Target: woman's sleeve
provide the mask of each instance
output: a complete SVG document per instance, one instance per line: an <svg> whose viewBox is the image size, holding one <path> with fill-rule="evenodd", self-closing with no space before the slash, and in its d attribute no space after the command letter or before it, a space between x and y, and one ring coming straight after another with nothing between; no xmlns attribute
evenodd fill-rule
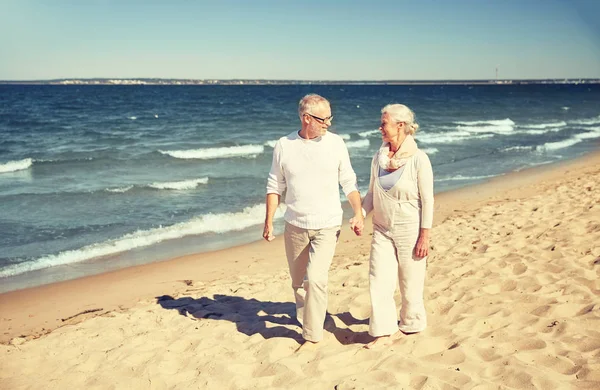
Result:
<svg viewBox="0 0 600 390"><path fill-rule="evenodd" d="M431 228L433 221L434 200L433 183L433 173L431 164L428 156L424 153L422 153L419 159L417 175L417 181L421 204L421 228Z"/></svg>

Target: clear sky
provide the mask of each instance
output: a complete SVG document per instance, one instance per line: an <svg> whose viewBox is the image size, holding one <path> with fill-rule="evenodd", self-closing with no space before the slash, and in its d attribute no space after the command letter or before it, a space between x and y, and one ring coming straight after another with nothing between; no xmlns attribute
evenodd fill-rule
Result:
<svg viewBox="0 0 600 390"><path fill-rule="evenodd" d="M0 0L0 80L34 80L60 78L150 78L352 80L494 79L497 66L499 79L536 78L600 78L600 0L397 0L389 1L271 0L163 0Z"/></svg>

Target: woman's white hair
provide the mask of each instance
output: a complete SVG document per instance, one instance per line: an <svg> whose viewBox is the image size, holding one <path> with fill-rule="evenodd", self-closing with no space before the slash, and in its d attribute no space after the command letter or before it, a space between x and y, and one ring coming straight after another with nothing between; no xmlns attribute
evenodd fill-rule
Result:
<svg viewBox="0 0 600 390"><path fill-rule="evenodd" d="M381 111L382 115L387 113L392 121L396 123L404 122L406 124L405 131L407 134L414 135L420 126L415 122L415 116L413 111L406 106L401 104L387 104Z"/></svg>
<svg viewBox="0 0 600 390"><path fill-rule="evenodd" d="M311 113L314 108L324 103L329 106L329 101L321 96L317 94L308 94L302 98L299 102L299 106L298 111L300 119L302 120L303 115L307 113Z"/></svg>

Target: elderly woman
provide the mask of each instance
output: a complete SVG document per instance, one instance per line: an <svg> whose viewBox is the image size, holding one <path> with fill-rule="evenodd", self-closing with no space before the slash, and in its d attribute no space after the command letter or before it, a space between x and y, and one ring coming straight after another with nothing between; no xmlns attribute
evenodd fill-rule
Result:
<svg viewBox="0 0 600 390"><path fill-rule="evenodd" d="M423 299L424 284L429 243L429 234L433 217L433 176L431 164L427 155L419 149L413 137L419 126L415 122L414 113L406 106L399 104L391 104L382 109L380 129L384 143L372 159L369 190L363 201L363 208L367 214L373 210L373 233L370 260L370 294L372 309L370 320L369 334L375 338L366 348L387 344L399 335L399 330L405 333L416 333L426 329L426 315ZM394 298L397 281L400 288L402 303L399 323Z"/></svg>

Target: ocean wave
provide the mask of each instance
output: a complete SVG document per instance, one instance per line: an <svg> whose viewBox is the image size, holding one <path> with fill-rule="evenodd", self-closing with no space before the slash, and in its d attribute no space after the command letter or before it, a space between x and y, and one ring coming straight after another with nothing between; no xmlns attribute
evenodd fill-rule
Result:
<svg viewBox="0 0 600 390"><path fill-rule="evenodd" d="M443 182L446 181L463 181L480 180L497 176L498 175L492 175L472 176L464 176L459 174L455 176L443 178L435 179L435 181Z"/></svg>
<svg viewBox="0 0 600 390"><path fill-rule="evenodd" d="M479 134L475 135L467 131L460 131L453 131L441 133L419 133L416 135L416 139L424 143L435 144L443 144L447 143L460 142L466 140L473 139L477 139L490 138L494 136L493 134Z"/></svg>
<svg viewBox="0 0 600 390"><path fill-rule="evenodd" d="M270 146L268 147L274 148L276 145L278 141L279 140L269 140L264 143L265 146Z"/></svg>
<svg viewBox="0 0 600 390"><path fill-rule="evenodd" d="M156 182L145 185L131 185L122 187L112 188L106 188L105 191L115 193L124 193L134 188L148 188L162 190L187 190L196 188L200 184L207 184L209 180L208 176L203 178L184 180L183 181L167 182Z"/></svg>
<svg viewBox="0 0 600 390"><path fill-rule="evenodd" d="M130 190L135 186L131 185L130 186L115 188L109 188L105 189L105 191L115 193L122 193L126 192Z"/></svg>
<svg viewBox="0 0 600 390"><path fill-rule="evenodd" d="M174 182L156 182L148 185L148 187L156 189L183 190L196 188L200 184L207 184L209 179L206 177L204 178L196 179Z"/></svg>
<svg viewBox="0 0 600 390"><path fill-rule="evenodd" d="M347 148L361 148L368 147L370 144L369 140L364 139L366 140L347 141L345 143Z"/></svg>
<svg viewBox="0 0 600 390"><path fill-rule="evenodd" d="M244 145L242 146L222 147L216 148L196 149L186 150L158 151L162 154L181 159L212 159L236 157L248 157L255 156L264 152L264 145Z"/></svg>
<svg viewBox="0 0 600 390"><path fill-rule="evenodd" d="M600 138L600 127L589 129L592 131L577 134L567 139L561 141L553 142L546 143L537 147L536 150L541 151L550 151L557 150L569 147L579 143L587 139L591 139Z"/></svg>
<svg viewBox="0 0 600 390"><path fill-rule="evenodd" d="M37 164L38 163L50 164L55 163L68 163L73 162L90 161L94 160L94 157L86 157L82 158L75 158L67 159L69 158L61 159L36 159L33 161Z"/></svg>
<svg viewBox="0 0 600 390"><path fill-rule="evenodd" d="M427 154L429 155L437 153L439 150L436 148L422 148L421 150Z"/></svg>
<svg viewBox="0 0 600 390"><path fill-rule="evenodd" d="M538 150L542 150L549 151L561 149L572 146L582 141L583 140L573 137L561 141L553 142L546 143L536 148Z"/></svg>
<svg viewBox="0 0 600 390"><path fill-rule="evenodd" d="M358 134L360 137L367 138L373 135L378 134L380 135L381 134L379 130L377 128L376 130L372 130L368 131L360 132Z"/></svg>
<svg viewBox="0 0 600 390"><path fill-rule="evenodd" d="M472 121L460 121L452 122L458 125L471 126L513 126L516 124L509 118L505 118L507 119L499 120L494 120Z"/></svg>
<svg viewBox="0 0 600 390"><path fill-rule="evenodd" d="M518 127L522 128L535 129L549 129L566 127L567 123L565 121L561 121L559 122L545 123L539 124L535 124L519 125Z"/></svg>
<svg viewBox="0 0 600 390"><path fill-rule="evenodd" d="M18 171L27 169L32 166L33 162L33 158L28 158L21 160L11 161L4 163L0 164L0 173L6 173Z"/></svg>
<svg viewBox="0 0 600 390"><path fill-rule="evenodd" d="M476 121L466 122L453 122L458 124L457 129L469 132L476 133L488 133L505 134L513 132L515 124L511 119L508 118L503 120Z"/></svg>
<svg viewBox="0 0 600 390"><path fill-rule="evenodd" d="M263 224L264 218L264 204L258 204L244 209L235 213L207 214L197 217L189 221L180 223L170 226L138 231L123 236L119 238L86 246L79 249L61 252L55 255L45 256L37 259L8 266L0 270L0 277L7 277L55 266L80 262L104 256L112 255L136 248L148 246L159 243L163 241L181 238L187 236L209 233L224 233L242 230L251 226ZM285 207L279 207L274 217L279 218L283 215Z"/></svg>
<svg viewBox="0 0 600 390"><path fill-rule="evenodd" d="M513 151L526 150L530 151L536 148L533 146L511 146L513 147L509 147L499 150L502 152L508 152Z"/></svg>
<svg viewBox="0 0 600 390"><path fill-rule="evenodd" d="M600 124L600 115L598 116L593 118L585 119L581 119L577 120L569 121L570 124L589 125L593 125Z"/></svg>

